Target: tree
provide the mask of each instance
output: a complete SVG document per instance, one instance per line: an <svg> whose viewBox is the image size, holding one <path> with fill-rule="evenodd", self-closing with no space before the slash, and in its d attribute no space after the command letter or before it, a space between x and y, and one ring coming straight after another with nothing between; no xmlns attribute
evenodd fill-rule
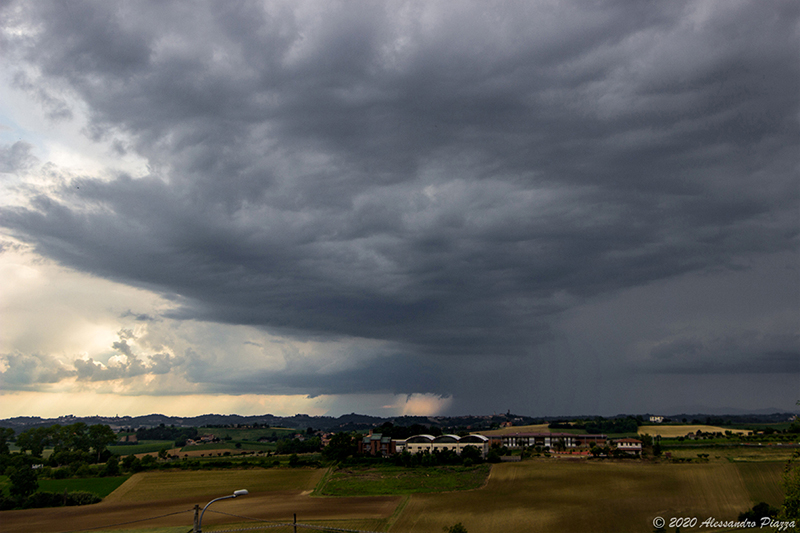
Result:
<svg viewBox="0 0 800 533"><path fill-rule="evenodd" d="M9 452L8 442L14 438L15 433L13 429L9 428L0 428L0 455L8 454Z"/></svg>
<svg viewBox="0 0 800 533"><path fill-rule="evenodd" d="M660 443L656 442L653 446L653 454L656 458L657 457L661 456L662 452L662 449Z"/></svg>
<svg viewBox="0 0 800 533"><path fill-rule="evenodd" d="M88 426L82 422L78 422L73 424L65 426L51 426L52 434L52 439L55 453L62 451L79 451L88 453L92 446L88 432Z"/></svg>
<svg viewBox="0 0 800 533"><path fill-rule="evenodd" d="M468 460L474 463L482 462L483 459L481 450L475 446L465 446L461 452L461 460L465 462Z"/></svg>
<svg viewBox="0 0 800 533"><path fill-rule="evenodd" d="M446 533L468 533L466 528L465 527L460 521L452 526L448 527L443 527L443 531Z"/></svg>
<svg viewBox="0 0 800 533"><path fill-rule="evenodd" d="M102 453L106 451L108 445L114 443L117 439L117 437L113 430L107 425L96 424L89 427L88 430L88 441L95 453L97 458L96 461L100 463Z"/></svg>
<svg viewBox="0 0 800 533"><path fill-rule="evenodd" d="M352 455L356 452L356 447L354 438L348 433L336 433L331 439L330 443L323 449L322 454L325 459L336 461L341 461Z"/></svg>
<svg viewBox="0 0 800 533"><path fill-rule="evenodd" d="M779 515L779 519L787 521L794 521L800 524L800 451L795 451L793 455L785 466L782 484L784 490L785 498Z"/></svg>
<svg viewBox="0 0 800 533"><path fill-rule="evenodd" d="M23 499L35 492L38 488L38 481L36 473L32 468L31 464L28 463L23 456L16 456L11 466L5 470L11 484L10 491L11 495Z"/></svg>
<svg viewBox="0 0 800 533"><path fill-rule="evenodd" d="M120 474L119 459L115 456L111 456L107 461L102 473L102 475L107 476L116 476Z"/></svg>
<svg viewBox="0 0 800 533"><path fill-rule="evenodd" d="M738 519L740 521L750 520L759 524L761 523L761 519L765 517L774 518L778 515L779 509L771 506L765 502L761 502L753 506L751 510L739 514Z"/></svg>
<svg viewBox="0 0 800 533"><path fill-rule="evenodd" d="M52 432L51 428L38 427L29 429L20 433L17 438L16 443L21 452L31 451L32 456L41 457L45 447L50 444Z"/></svg>

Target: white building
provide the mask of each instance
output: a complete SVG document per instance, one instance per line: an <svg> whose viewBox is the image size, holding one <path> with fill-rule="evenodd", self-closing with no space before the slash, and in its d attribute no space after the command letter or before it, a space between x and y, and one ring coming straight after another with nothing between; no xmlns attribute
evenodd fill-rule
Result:
<svg viewBox="0 0 800 533"><path fill-rule="evenodd" d="M411 436L404 441L399 441L396 446L397 452L406 451L412 454L439 451L453 451L459 455L466 448L471 446L477 448L481 453L484 458L488 455L489 447L489 439L483 435L475 434L460 437L457 435L449 434L436 437L426 434Z"/></svg>
<svg viewBox="0 0 800 533"><path fill-rule="evenodd" d="M639 455L642 450L642 441L637 439L629 438L625 438L614 441L618 450L634 455Z"/></svg>

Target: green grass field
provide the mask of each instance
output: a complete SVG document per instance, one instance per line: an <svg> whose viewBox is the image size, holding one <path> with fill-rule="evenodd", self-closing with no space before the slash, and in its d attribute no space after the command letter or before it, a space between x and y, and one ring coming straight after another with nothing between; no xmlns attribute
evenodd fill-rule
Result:
<svg viewBox="0 0 800 533"><path fill-rule="evenodd" d="M103 498L109 495L127 480L130 476L119 476L115 477L69 479L55 480L57 479L39 479L39 491L63 493L66 489L67 492L80 491L92 492Z"/></svg>
<svg viewBox="0 0 800 533"><path fill-rule="evenodd" d="M130 476L119 476L115 477L93 478L64 479L60 480L50 479L39 479L39 491L46 492L53 492L62 493L66 489L67 492L81 491L92 492L103 498L109 495L127 480ZM8 476L0 476L0 492L6 496L9 495L10 482Z"/></svg>
<svg viewBox="0 0 800 533"><path fill-rule="evenodd" d="M211 434L223 439L230 436L232 441L256 441L262 437L267 437L276 436L279 438L298 433L304 433L304 431L288 428L208 428L202 427L197 429L199 435Z"/></svg>
<svg viewBox="0 0 800 533"><path fill-rule="evenodd" d="M174 447L174 441L159 441L143 440L136 444L116 445L109 446L108 449L111 453L122 456L133 454L151 453L159 451L164 448L170 449Z"/></svg>
<svg viewBox="0 0 800 533"><path fill-rule="evenodd" d="M225 441L217 443L212 443L188 446L181 448L181 452L186 452L206 450L223 450L240 451L244 450L255 451L275 451L276 447L274 443L243 442L239 442L241 448L236 448L236 442L230 441Z"/></svg>
<svg viewBox="0 0 800 533"><path fill-rule="evenodd" d="M410 468L391 466L369 467L342 467L338 468L325 477L315 491L316 495L337 496L359 496L390 495L453 491L476 489L484 484L489 473L489 464L470 467L450 467L446 466Z"/></svg>

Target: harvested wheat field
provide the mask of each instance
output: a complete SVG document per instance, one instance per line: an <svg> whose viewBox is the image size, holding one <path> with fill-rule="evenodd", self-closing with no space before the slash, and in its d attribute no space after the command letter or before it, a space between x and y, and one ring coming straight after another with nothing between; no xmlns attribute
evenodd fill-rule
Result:
<svg viewBox="0 0 800 533"><path fill-rule="evenodd" d="M660 436L663 438L671 438L682 437L690 434L694 434L698 431L705 433L724 433L729 431L735 434L749 434L748 430L735 429L706 425L644 425L639 427L638 432L641 435L648 434L651 436Z"/></svg>
<svg viewBox="0 0 800 533"><path fill-rule="evenodd" d="M186 526L187 530L192 526L194 505L198 504L202 506L215 497L223 496L239 489L249 489L250 495L218 502L206 513L203 524L205 528L220 524L241 523L243 518L218 514L221 512L266 520L291 521L293 514L298 514L298 520L385 519L392 515L401 500L399 496L332 498L311 497L309 493L326 471L305 469L291 470L282 469L268 470L253 469L230 471L164 472L142 473L135 475L101 503L90 506L9 511L3 511L0 520L3 533L51 533L95 528L114 529L112 525L119 524L119 529L176 526ZM141 520L153 517L161 517L154 520Z"/></svg>
<svg viewBox="0 0 800 533"><path fill-rule="evenodd" d="M538 425L515 426L480 432L485 436L513 434L518 433L552 433L552 431L547 424L536 424Z"/></svg>
<svg viewBox="0 0 800 533"><path fill-rule="evenodd" d="M654 517L697 517L701 522L709 517L725 520L735 520L739 513L754 505L740 469L734 464L643 464L639 462L592 462L529 461L495 465L485 487L474 491L442 494L414 494L391 530L398 533L417 533L439 531L460 521L471 532L507 531L568 532L652 532ZM776 484L780 483L779 471L768 467L763 474Z"/></svg>

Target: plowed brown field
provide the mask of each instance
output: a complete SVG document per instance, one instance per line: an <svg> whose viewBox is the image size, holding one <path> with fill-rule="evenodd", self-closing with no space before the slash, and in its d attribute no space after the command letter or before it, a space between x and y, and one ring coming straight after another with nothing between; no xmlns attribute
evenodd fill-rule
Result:
<svg viewBox="0 0 800 533"><path fill-rule="evenodd" d="M206 513L203 520L203 528L220 524L245 522L242 517L291 522L294 513L298 515L298 520L385 519L392 515L402 498L397 496L332 498L309 496L310 491L323 474L324 470L258 470L195 472L155 472L138 474L130 479L101 503L87 506L7 511L0 513L0 531L7 533L52 533L101 528L105 530L118 529L185 526L188 531L193 525L194 505L203 506L213 498L230 494L234 488L248 488L252 493L243 497L216 502ZM239 515L239 517L224 515L217 512Z"/></svg>
<svg viewBox="0 0 800 533"><path fill-rule="evenodd" d="M208 501L202 501L194 496L161 501L130 503L101 503L91 506L7 511L0 513L0 529L5 533L52 533L96 528L113 529L119 524L118 528L180 526L185 525L188 531L192 527L194 504L205 505ZM253 518L291 522L293 514L297 514L299 520L389 518L401 500L399 496L331 498L310 497L298 491L281 491L277 492L253 493L245 497L216 502L206 513L203 520L204 527L227 523L244 522L242 518L218 514L214 510ZM170 514L176 514L152 520L140 520Z"/></svg>

